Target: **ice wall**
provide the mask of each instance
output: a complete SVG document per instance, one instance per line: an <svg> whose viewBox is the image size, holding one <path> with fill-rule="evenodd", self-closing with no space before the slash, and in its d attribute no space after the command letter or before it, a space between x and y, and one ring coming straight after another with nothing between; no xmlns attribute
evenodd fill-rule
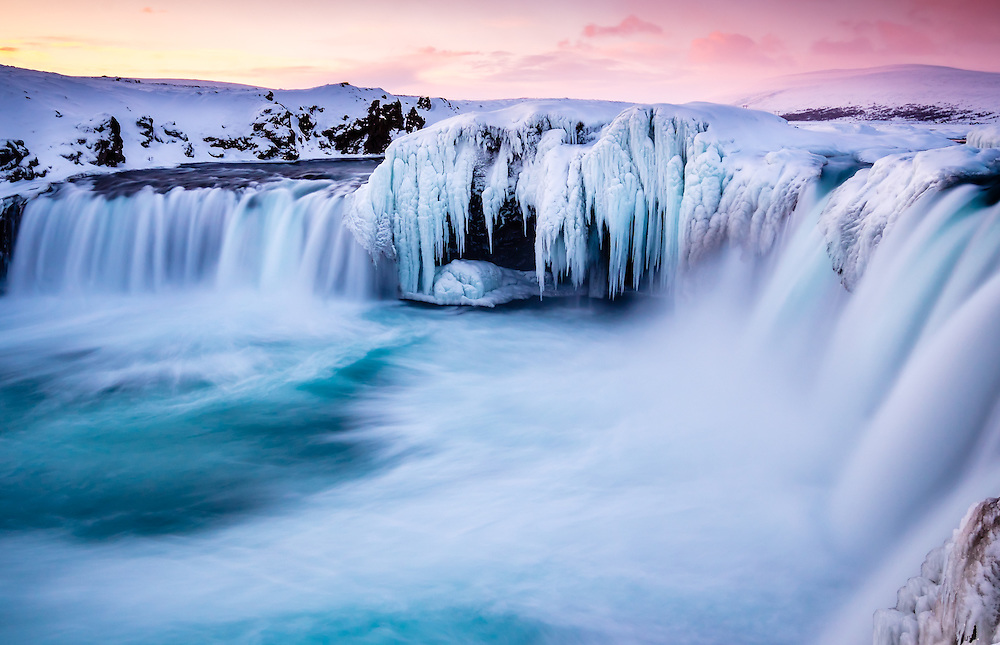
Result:
<svg viewBox="0 0 1000 645"><path fill-rule="evenodd" d="M923 564L920 576L912 578L898 592L896 608L876 611L874 623L874 645L927 645L977 643L997 643L1000 618L1000 506L1000 500L992 498L973 506L945 545L932 551Z"/></svg>
<svg viewBox="0 0 1000 645"><path fill-rule="evenodd" d="M1000 174L1000 150L982 150L968 146L954 146L948 148L889 155L875 161L872 167L858 172L836 191L825 210L820 223L827 240L827 248L835 270L842 274L843 282L849 289L854 287L864 273L875 249L884 236L890 234L900 215L922 198L935 195L944 189L962 182L973 182Z"/></svg>
<svg viewBox="0 0 1000 645"><path fill-rule="evenodd" d="M677 270L727 241L761 253L772 246L781 222L794 207L803 188L820 174L825 158L806 149L787 149L774 131L791 129L777 117L717 105L632 107L615 114L605 106L589 110L578 104L524 105L494 113L456 118L393 144L366 186L357 191L351 225L366 249L397 257L402 291L431 293L435 266L441 263L452 236L461 254L469 230L472 199L479 200L488 235L492 235L504 204L514 204L525 222L532 218L536 233L533 242L538 283L543 290L546 272L581 285L602 248L609 258L607 286L612 295L638 286L652 273L666 283ZM776 147L767 150L761 141L769 138Z"/></svg>
<svg viewBox="0 0 1000 645"><path fill-rule="evenodd" d="M462 256L468 236L481 212L491 252L496 228L503 218L519 217L533 252L539 289L544 291L545 276L582 285L597 264L607 262L606 289L612 295L651 282L666 286L681 272L724 244L735 245L754 255L768 252L806 187L813 184L830 158L847 156L858 162L898 152L954 145L939 135L899 131L891 134L866 127L801 130L770 114L708 104L636 106L619 111L619 106L578 102L526 103L496 112L460 116L394 142L367 185L356 193L349 224L368 251L397 258L402 292L430 294L437 266ZM832 209L849 219L875 219L845 196Z"/></svg>
<svg viewBox="0 0 1000 645"><path fill-rule="evenodd" d="M978 126L970 130L967 136L967 145L980 148L1000 148L1000 125L995 124Z"/></svg>

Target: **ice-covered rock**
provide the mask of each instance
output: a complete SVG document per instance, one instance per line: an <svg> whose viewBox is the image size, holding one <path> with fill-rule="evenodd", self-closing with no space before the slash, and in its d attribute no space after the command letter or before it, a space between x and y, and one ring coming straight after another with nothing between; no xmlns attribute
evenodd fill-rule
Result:
<svg viewBox="0 0 1000 645"><path fill-rule="evenodd" d="M827 241L827 247L835 270L842 274L843 283L849 289L854 287L863 274L876 248L884 236L889 234L900 215L925 195L931 195L959 183L1000 175L1000 150L983 150L968 146L953 146L946 148L892 155L878 159L871 168L860 171L835 191L823 213L820 224Z"/></svg>
<svg viewBox="0 0 1000 645"><path fill-rule="evenodd" d="M485 261L455 260L444 266L437 269L430 297L420 294L403 294L405 298L444 305L466 305L492 307L514 300L529 298L537 295L537 288L530 273L502 268Z"/></svg>
<svg viewBox="0 0 1000 645"><path fill-rule="evenodd" d="M874 618L873 645L931 645L994 644L1000 641L1000 538L1000 500L994 498L983 501L971 508L950 540L930 553L922 566L920 576L912 578L898 591L896 608L877 611Z"/></svg>
<svg viewBox="0 0 1000 645"><path fill-rule="evenodd" d="M983 148L1000 148L1000 125L995 124L983 125L972 128L967 135L967 144L974 147Z"/></svg>
<svg viewBox="0 0 1000 645"><path fill-rule="evenodd" d="M89 164L97 166L116 167L127 161L123 151L124 145L121 126L116 117L108 114L100 114L76 126L77 133L73 141L63 143L61 156L77 165Z"/></svg>
<svg viewBox="0 0 1000 645"><path fill-rule="evenodd" d="M0 181L7 181L12 182L32 179L45 176L46 171L38 168L39 164L37 157L32 156L22 140L6 140L0 147Z"/></svg>
<svg viewBox="0 0 1000 645"><path fill-rule="evenodd" d="M795 206L804 187L819 176L826 159L804 146L794 148L787 145L803 135L775 116L707 104L622 107L617 105L552 102L521 105L496 112L455 118L395 142L386 150L386 159L356 196L351 226L367 249L397 258L402 291L430 295L439 264L464 253L474 213L481 213L489 248L503 211L519 213L527 244L534 247L536 280L543 291L547 274L580 286L596 263L607 261L607 288L612 295L638 286L653 277L665 283L679 270L725 243L737 244L755 253L765 253L775 241L780 225ZM533 241L527 234L531 222L535 232Z"/></svg>

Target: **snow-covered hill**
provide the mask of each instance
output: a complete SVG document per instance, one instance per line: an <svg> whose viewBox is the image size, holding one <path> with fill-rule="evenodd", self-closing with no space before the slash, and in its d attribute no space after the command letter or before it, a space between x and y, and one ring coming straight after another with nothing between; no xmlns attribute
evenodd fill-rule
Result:
<svg viewBox="0 0 1000 645"><path fill-rule="evenodd" d="M774 113L793 121L808 121L842 119L873 121L895 120L971 124L1000 121L1000 74L926 65L898 65L865 69L820 71L775 79L768 89L735 99L733 104Z"/></svg>
<svg viewBox="0 0 1000 645"><path fill-rule="evenodd" d="M463 112L485 108L497 109L514 101L474 102L410 96L397 96L376 88L358 88L345 83L304 90L276 90L223 83L192 81L156 81L120 78L83 78L0 66L0 187L17 181L16 190L24 190L22 181L43 178L48 181L107 168L128 169L175 165L184 162L286 160L365 154L381 154L393 138Z"/></svg>

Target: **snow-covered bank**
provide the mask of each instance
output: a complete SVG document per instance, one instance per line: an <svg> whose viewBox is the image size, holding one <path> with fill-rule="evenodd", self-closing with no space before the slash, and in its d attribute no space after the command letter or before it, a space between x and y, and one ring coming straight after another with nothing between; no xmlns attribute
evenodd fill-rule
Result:
<svg viewBox="0 0 1000 645"><path fill-rule="evenodd" d="M1000 621L1000 507L1000 499L987 499L972 507L952 536L944 545L930 552L921 568L921 575L911 578L898 592L896 608L879 610L875 613L873 645L937 645L943 643L996 643Z"/></svg>
<svg viewBox="0 0 1000 645"><path fill-rule="evenodd" d="M274 161L382 153L391 139L462 112L512 103L508 101L486 103L411 96L397 96L377 88L360 88L344 83L305 90L276 90L214 82L72 77L5 66L0 68L0 196L30 190L31 180L55 181L74 174L177 165L186 162L231 161Z"/></svg>
<svg viewBox="0 0 1000 645"><path fill-rule="evenodd" d="M1000 125L984 125L978 126L969 131L967 138L968 145L981 148L1000 148Z"/></svg>
<svg viewBox="0 0 1000 645"><path fill-rule="evenodd" d="M517 269L505 252L494 250L500 230L531 248L539 289L544 292L545 276L579 285L599 277L611 295L652 282L668 285L677 273L726 243L763 255L771 248L804 189L818 179L831 158L848 159L860 167L887 156L955 145L947 137L919 128L877 128L845 124L803 130L769 114L710 104L638 106L620 110L618 105L577 102L539 102L451 119L392 143L384 161L354 197L354 211L347 223L372 254L396 258L402 291L431 295L438 266L456 258L480 259ZM925 192L933 182L917 172L913 192ZM878 197L869 191L858 199L865 204ZM911 164L899 174L908 176L918 169ZM989 164L975 157L967 163Z"/></svg>

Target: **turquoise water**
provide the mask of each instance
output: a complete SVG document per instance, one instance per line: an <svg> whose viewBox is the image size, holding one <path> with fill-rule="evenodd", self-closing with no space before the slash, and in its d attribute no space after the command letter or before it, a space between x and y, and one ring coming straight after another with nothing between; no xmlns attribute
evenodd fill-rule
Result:
<svg viewBox="0 0 1000 645"><path fill-rule="evenodd" d="M390 301L346 303L339 300L198 291L171 295L0 299L0 399L5 424L0 439L0 639L5 642L502 643L599 642L798 643L844 593L845 580L816 520L823 483L809 468L818 442L798 436L809 414L794 402L782 367L750 359L734 325L716 323L716 302L680 321L655 299L610 305L588 301L548 301L493 311L425 307Z"/></svg>
<svg viewBox="0 0 1000 645"><path fill-rule="evenodd" d="M417 305L385 297L392 263L374 266L343 225L344 201L367 170L348 165L339 179L306 173L242 186L238 169L175 189L168 170L144 188L143 176L129 176L128 191L74 184L28 204L6 296L0 297L0 643L666 643L680 645L844 645L869 640L872 611L895 603L895 590L947 536L969 506L1000 487L999 344L994 341L1000 298L996 245L1000 208L969 185L912 206L851 295L838 284L816 223L829 184L804 199L773 254L760 259L727 249L678 280L676 292L606 301L548 298L487 310Z"/></svg>

